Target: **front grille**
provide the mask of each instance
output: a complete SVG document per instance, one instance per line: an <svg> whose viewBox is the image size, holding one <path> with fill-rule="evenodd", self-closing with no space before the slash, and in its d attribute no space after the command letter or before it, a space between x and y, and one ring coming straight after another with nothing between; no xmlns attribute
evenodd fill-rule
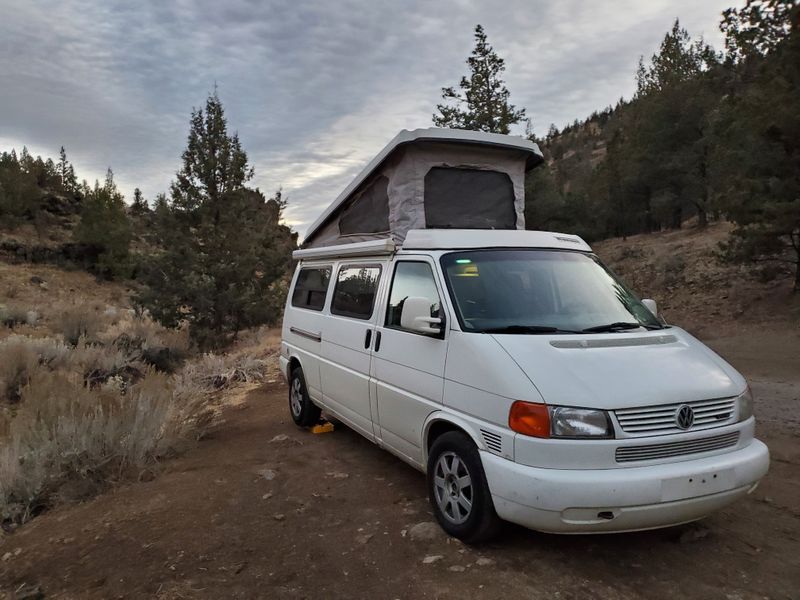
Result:
<svg viewBox="0 0 800 600"><path fill-rule="evenodd" d="M486 430L480 429L484 441L488 449L498 454L502 453L502 439L500 435Z"/></svg>
<svg viewBox="0 0 800 600"><path fill-rule="evenodd" d="M615 410L615 415L622 430L626 433L637 435L660 435L686 431L678 427L675 419L676 411L685 404L691 406L694 412L694 422L690 430L709 428L725 424L734 417L736 398L731 398L697 401Z"/></svg>
<svg viewBox="0 0 800 600"><path fill-rule="evenodd" d="M615 458L618 463L660 459L694 454L713 451L734 446L738 443L739 431L716 436L658 444L621 447L616 449Z"/></svg>

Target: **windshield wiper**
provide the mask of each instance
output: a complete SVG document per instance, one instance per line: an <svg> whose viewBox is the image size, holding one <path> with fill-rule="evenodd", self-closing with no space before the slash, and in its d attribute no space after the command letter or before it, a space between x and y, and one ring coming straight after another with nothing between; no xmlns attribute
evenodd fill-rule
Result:
<svg viewBox="0 0 800 600"><path fill-rule="evenodd" d="M630 322L615 322L612 323L586 328L581 331L584 333L596 333L622 331L626 330L637 329L644 326L642 324Z"/></svg>
<svg viewBox="0 0 800 600"><path fill-rule="evenodd" d="M484 333L527 334L568 333L580 333L576 331L560 329L552 326L526 325L511 325L502 327L482 329L481 332Z"/></svg>

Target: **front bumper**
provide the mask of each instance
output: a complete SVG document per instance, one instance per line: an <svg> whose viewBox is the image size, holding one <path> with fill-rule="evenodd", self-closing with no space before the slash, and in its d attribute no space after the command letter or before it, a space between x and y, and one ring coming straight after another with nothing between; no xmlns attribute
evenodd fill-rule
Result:
<svg viewBox="0 0 800 600"><path fill-rule="evenodd" d="M536 530L557 533L586 533L631 531L671 526L699 519L729 504L753 490L758 482L768 472L769 454L766 444L754 439L748 446L728 453L685 461L639 467L582 470L549 469L522 465L481 450L481 457L496 510L501 518Z"/></svg>

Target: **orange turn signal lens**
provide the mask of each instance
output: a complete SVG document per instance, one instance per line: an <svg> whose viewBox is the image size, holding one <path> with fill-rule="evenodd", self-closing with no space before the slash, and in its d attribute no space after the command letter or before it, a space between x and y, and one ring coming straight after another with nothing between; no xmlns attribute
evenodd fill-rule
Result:
<svg viewBox="0 0 800 600"><path fill-rule="evenodd" d="M512 404L509 414L509 427L516 432L527 435L542 438L550 438L550 420L548 408L545 404L533 403L521 401L517 401Z"/></svg>

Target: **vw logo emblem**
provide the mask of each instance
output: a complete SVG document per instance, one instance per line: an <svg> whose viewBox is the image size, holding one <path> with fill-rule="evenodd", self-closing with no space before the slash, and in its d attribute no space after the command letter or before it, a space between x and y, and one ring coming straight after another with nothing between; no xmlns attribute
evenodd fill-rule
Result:
<svg viewBox="0 0 800 600"><path fill-rule="evenodd" d="M694 412L691 406L684 404L677 408L675 415L675 423L680 429L687 430L694 424Z"/></svg>

